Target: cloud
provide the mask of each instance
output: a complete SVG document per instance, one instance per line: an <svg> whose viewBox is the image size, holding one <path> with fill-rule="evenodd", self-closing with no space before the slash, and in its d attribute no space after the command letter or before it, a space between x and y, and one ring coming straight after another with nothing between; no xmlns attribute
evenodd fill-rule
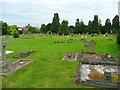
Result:
<svg viewBox="0 0 120 90"><path fill-rule="evenodd" d="M74 25L76 18L82 19L80 18L82 18L85 23L86 24L87 24L89 20L93 20L94 15L97 14L102 21L102 23L103 25L105 21L108 17L109 18L112 20L114 16L118 13L118 1L120 0L0 0L0 3L2 3L2 9L0 9L0 13L2 13L2 19L6 21L10 24L15 24L24 26L25 25L29 23L35 25L39 25L39 26L43 23L48 24L46 23L52 22L52 20L54 13L58 12L60 17L60 21L64 20L64 19L69 21L69 23Z"/></svg>

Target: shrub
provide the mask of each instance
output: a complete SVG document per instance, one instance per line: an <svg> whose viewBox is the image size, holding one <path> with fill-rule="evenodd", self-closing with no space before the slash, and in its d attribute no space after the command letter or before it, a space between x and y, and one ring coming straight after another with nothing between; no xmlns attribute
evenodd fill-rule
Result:
<svg viewBox="0 0 120 90"><path fill-rule="evenodd" d="M21 30L17 31L20 33L18 34L23 34L23 31Z"/></svg>
<svg viewBox="0 0 120 90"><path fill-rule="evenodd" d="M19 38L19 33L17 32L16 31L13 35L14 38Z"/></svg>
<svg viewBox="0 0 120 90"><path fill-rule="evenodd" d="M117 41L117 44L120 44L120 29L118 32L117 39L116 37Z"/></svg>

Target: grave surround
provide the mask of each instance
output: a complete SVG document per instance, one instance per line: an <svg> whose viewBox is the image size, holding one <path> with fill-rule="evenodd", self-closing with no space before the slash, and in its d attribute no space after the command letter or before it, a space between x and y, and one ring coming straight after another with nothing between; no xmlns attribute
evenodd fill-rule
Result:
<svg viewBox="0 0 120 90"><path fill-rule="evenodd" d="M78 73L76 77L76 81L74 81L78 84L88 85L93 86L105 87L112 88L118 88L119 83L120 85L120 80L115 79L117 80L116 81L112 78L119 78L120 73L119 70L119 66L120 64L118 60L111 55L107 54L95 53L85 52L81 52L79 59L78 58L79 62ZM97 76L93 76L94 74L94 73L98 74ZM116 75L116 77L113 77L113 75ZM100 58L95 58L98 57ZM97 77L99 78L96 78Z"/></svg>

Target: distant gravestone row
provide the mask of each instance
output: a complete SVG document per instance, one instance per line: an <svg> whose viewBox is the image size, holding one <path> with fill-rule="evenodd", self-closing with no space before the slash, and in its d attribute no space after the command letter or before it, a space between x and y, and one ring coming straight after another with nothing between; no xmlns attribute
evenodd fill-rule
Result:
<svg viewBox="0 0 120 90"><path fill-rule="evenodd" d="M28 34L24 35L25 34L21 35L21 37L19 38L24 39L35 39L35 34Z"/></svg>

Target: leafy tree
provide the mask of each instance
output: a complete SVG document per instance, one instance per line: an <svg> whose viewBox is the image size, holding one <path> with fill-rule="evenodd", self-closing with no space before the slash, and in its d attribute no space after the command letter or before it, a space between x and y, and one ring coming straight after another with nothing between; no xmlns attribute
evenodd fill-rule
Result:
<svg viewBox="0 0 120 90"><path fill-rule="evenodd" d="M93 21L89 20L88 25L88 31L90 35L92 32L92 22Z"/></svg>
<svg viewBox="0 0 120 90"><path fill-rule="evenodd" d="M19 38L19 33L17 32L16 31L13 35L14 38Z"/></svg>
<svg viewBox="0 0 120 90"><path fill-rule="evenodd" d="M119 16L117 15L113 18L112 23L113 33L116 33L119 28Z"/></svg>
<svg viewBox="0 0 120 90"><path fill-rule="evenodd" d="M8 28L8 32L11 36L12 35L16 32L18 32L17 28L13 25L12 26L8 26L7 30Z"/></svg>
<svg viewBox="0 0 120 90"><path fill-rule="evenodd" d="M28 30L27 33L31 34L35 33L35 28L30 26L29 28L28 26Z"/></svg>
<svg viewBox="0 0 120 90"><path fill-rule="evenodd" d="M102 30L102 26L100 18L98 23L99 25L99 32L100 34Z"/></svg>
<svg viewBox="0 0 120 90"><path fill-rule="evenodd" d="M80 33L83 34L81 33L86 33L87 31L87 30L86 26L85 26L83 21L79 22L79 19L76 20L75 28L75 32L76 34Z"/></svg>
<svg viewBox="0 0 120 90"><path fill-rule="evenodd" d="M49 23L46 25L46 32L51 32L51 25L53 24Z"/></svg>
<svg viewBox="0 0 120 90"><path fill-rule="evenodd" d="M19 35L20 34L23 34L23 31L22 30L18 30Z"/></svg>
<svg viewBox="0 0 120 90"><path fill-rule="evenodd" d="M7 35L8 33L7 27L8 27L7 23L2 21L0 21L0 30L2 30L2 35Z"/></svg>
<svg viewBox="0 0 120 90"><path fill-rule="evenodd" d="M98 15L94 15L94 19L92 23L92 33L99 33L100 32L99 27L98 19Z"/></svg>
<svg viewBox="0 0 120 90"><path fill-rule="evenodd" d="M69 33L68 21L64 20L63 20L59 28L58 33L60 35L65 34L63 35L68 35Z"/></svg>
<svg viewBox="0 0 120 90"><path fill-rule="evenodd" d="M46 29L46 25L44 24L42 24L40 30L40 32L45 34L47 32Z"/></svg>
<svg viewBox="0 0 120 90"><path fill-rule="evenodd" d="M38 33L39 31L40 30L36 27L33 27L34 31L34 33Z"/></svg>
<svg viewBox="0 0 120 90"><path fill-rule="evenodd" d="M107 19L105 23L105 32L107 33L111 33L112 27L110 19Z"/></svg>
<svg viewBox="0 0 120 90"><path fill-rule="evenodd" d="M101 28L101 33L104 34L106 33L105 29L105 25L104 24Z"/></svg>
<svg viewBox="0 0 120 90"><path fill-rule="evenodd" d="M52 34L53 33L57 33L60 26L59 20L59 16L57 12L56 14L55 12L53 20L51 27Z"/></svg>
<svg viewBox="0 0 120 90"><path fill-rule="evenodd" d="M70 28L69 29L70 33L74 33L74 28L76 28L72 25L68 27Z"/></svg>

